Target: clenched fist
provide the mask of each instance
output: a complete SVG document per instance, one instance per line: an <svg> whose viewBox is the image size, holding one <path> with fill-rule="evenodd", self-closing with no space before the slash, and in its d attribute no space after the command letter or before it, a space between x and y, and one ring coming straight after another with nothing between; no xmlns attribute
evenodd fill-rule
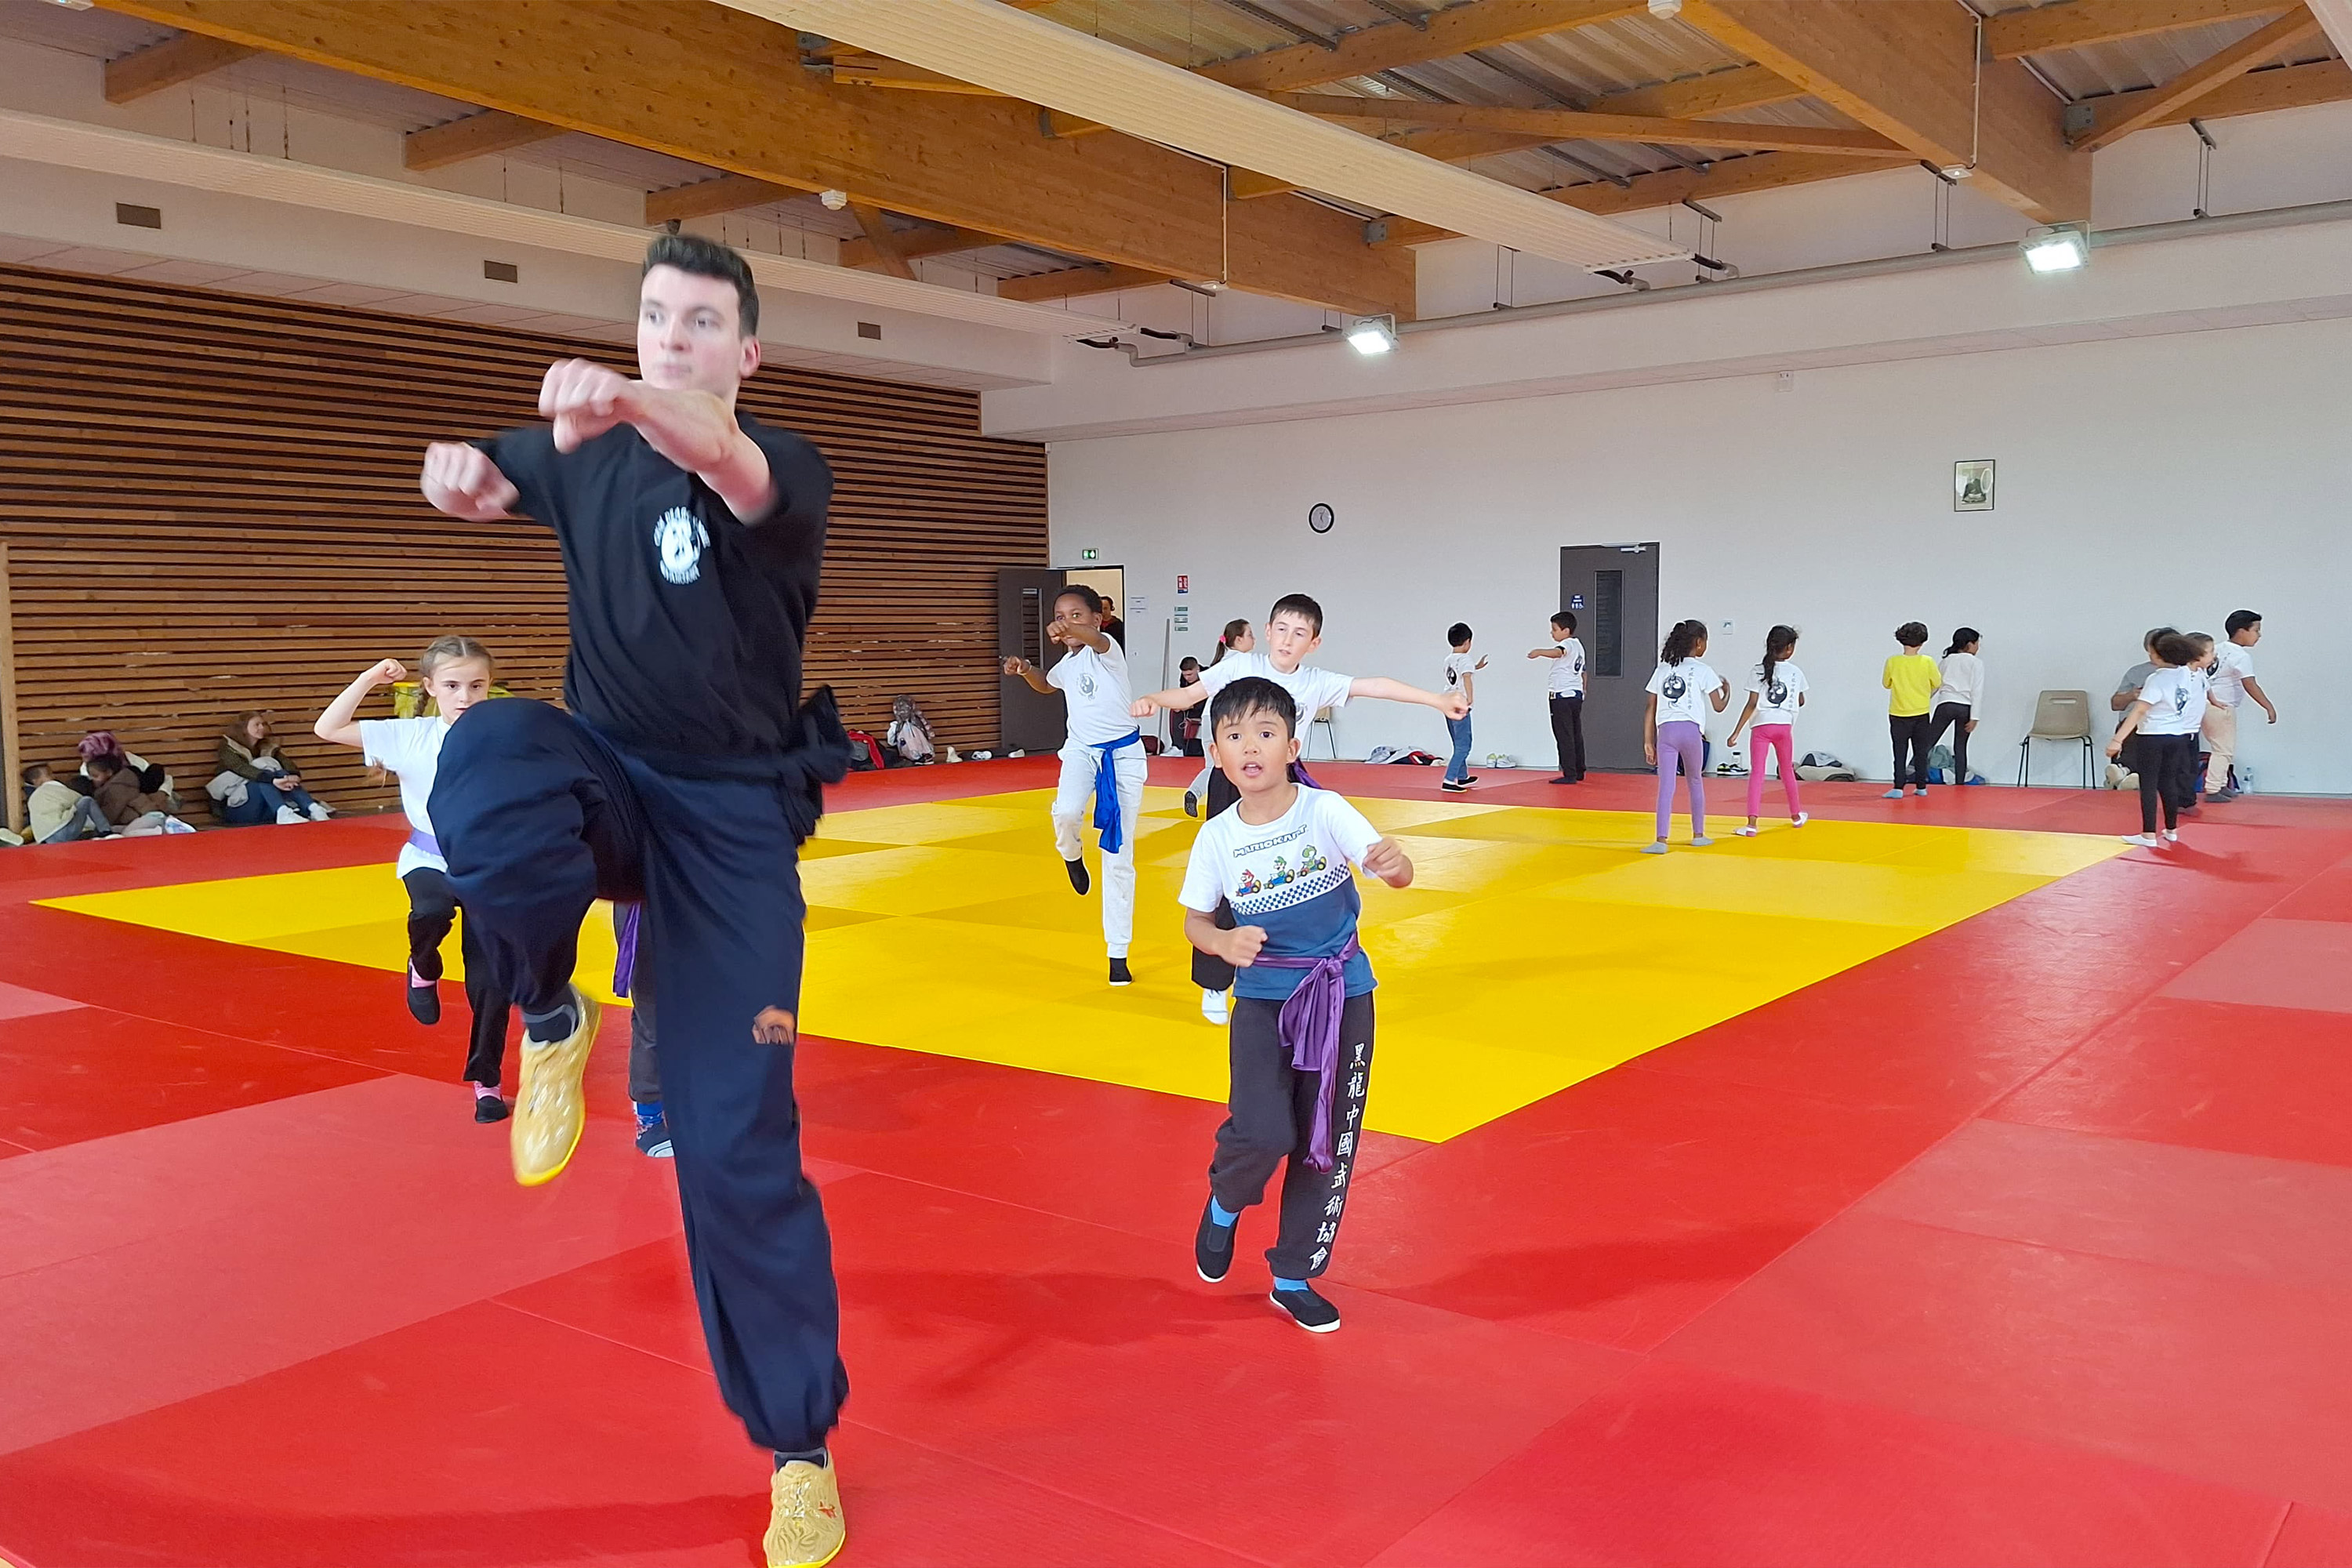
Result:
<svg viewBox="0 0 2352 1568"><path fill-rule="evenodd" d="M626 419L631 410L630 400L636 384L606 367L586 360L575 359L556 362L545 374L540 398L540 413L554 424L554 442L559 451L568 453Z"/></svg>
<svg viewBox="0 0 2352 1568"><path fill-rule="evenodd" d="M470 521L495 521L509 515L509 509L520 500L519 491L484 452L465 443L436 442L427 445L420 486L427 501L443 513Z"/></svg>

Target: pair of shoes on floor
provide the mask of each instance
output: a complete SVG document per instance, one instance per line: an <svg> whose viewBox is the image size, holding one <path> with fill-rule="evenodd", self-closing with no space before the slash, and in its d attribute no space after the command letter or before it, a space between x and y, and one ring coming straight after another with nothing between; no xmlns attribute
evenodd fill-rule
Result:
<svg viewBox="0 0 2352 1568"><path fill-rule="evenodd" d="M2159 848L2178 845L2178 831L2165 833L2160 837L2145 834L2124 836L2121 841L2135 847Z"/></svg>
<svg viewBox="0 0 2352 1568"><path fill-rule="evenodd" d="M2209 793L2203 797L2209 802L2216 804L2227 804L2235 800L2242 795L2242 791L2231 789L2225 789Z"/></svg>
<svg viewBox="0 0 2352 1568"><path fill-rule="evenodd" d="M1441 780L1440 787L1443 792L1451 793L1467 793L1473 780L1465 779L1462 781Z"/></svg>
<svg viewBox="0 0 2352 1568"><path fill-rule="evenodd" d="M1759 828L1753 825L1747 825L1734 830L1737 835L1745 837L1754 837L1759 836ZM1790 819L1790 826L1801 827L1810 820L1809 815L1801 812Z"/></svg>
<svg viewBox="0 0 2352 1568"><path fill-rule="evenodd" d="M1202 994L1202 1012L1205 1020L1221 1027L1230 1023L1230 1007L1225 991L1204 988Z"/></svg>
<svg viewBox="0 0 2352 1568"><path fill-rule="evenodd" d="M521 1072L511 1137L511 1157L519 1184L531 1187L551 1181L567 1166L584 1128L584 1096L582 1080L602 1014L598 1002L573 987L571 1004L574 1015L573 1028L562 1039L543 1043L526 1034L520 1051Z"/></svg>
<svg viewBox="0 0 2352 1568"><path fill-rule="evenodd" d="M845 1541L845 1525L835 1469L829 1456L823 1465L795 1458L778 1467L772 1477L770 1525L761 1541L767 1568L821 1568L838 1555Z"/></svg>
<svg viewBox="0 0 2352 1568"><path fill-rule="evenodd" d="M1234 1259L1238 1222L1223 1225L1216 1220L1213 1197L1205 1201L1195 1237L1195 1271L1204 1282L1218 1283L1226 1278ZM1273 1289L1267 1300L1304 1330L1319 1334L1334 1331L1340 1327L1340 1315L1335 1305L1317 1292L1309 1285L1298 1289Z"/></svg>

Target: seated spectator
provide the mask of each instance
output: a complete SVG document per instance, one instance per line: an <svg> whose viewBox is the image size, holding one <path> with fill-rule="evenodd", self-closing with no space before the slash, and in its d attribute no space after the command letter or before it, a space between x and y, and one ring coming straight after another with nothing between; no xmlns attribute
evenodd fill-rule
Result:
<svg viewBox="0 0 2352 1568"><path fill-rule="evenodd" d="M55 777L48 764L33 764L23 770L30 843L55 844L110 836L115 830L93 797L82 794Z"/></svg>
<svg viewBox="0 0 2352 1568"><path fill-rule="evenodd" d="M194 831L170 816L169 800L161 793L142 790L141 776L121 764L118 755L103 752L89 758L84 766L97 789L90 800L108 824L127 836L152 836L173 832Z"/></svg>
<svg viewBox="0 0 2352 1568"><path fill-rule="evenodd" d="M139 777L141 791L163 795L169 802L169 810L177 811L180 802L174 782L166 771L122 747L111 731L92 731L85 735L77 747L83 763L78 776L86 781L89 781L89 761L100 755L112 756L120 769L131 772Z"/></svg>
<svg viewBox="0 0 2352 1568"><path fill-rule="evenodd" d="M935 740L929 721L911 695L902 695L894 701L894 719L887 731L885 742L890 752L887 762L891 766L932 763L935 758Z"/></svg>
<svg viewBox="0 0 2352 1568"><path fill-rule="evenodd" d="M301 775L287 758L272 732L268 713L254 710L242 715L220 740L217 749L218 772L206 786L225 824L238 826L326 821L331 815L331 808L312 797L302 786Z"/></svg>

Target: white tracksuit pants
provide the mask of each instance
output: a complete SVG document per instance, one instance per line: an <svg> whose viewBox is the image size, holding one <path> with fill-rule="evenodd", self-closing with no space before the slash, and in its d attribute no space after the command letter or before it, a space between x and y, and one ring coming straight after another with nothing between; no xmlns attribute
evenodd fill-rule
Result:
<svg viewBox="0 0 2352 1568"><path fill-rule="evenodd" d="M1139 742L1114 752L1123 844L1118 855L1103 855L1097 889L1102 900L1103 926L1108 955L1114 958L1127 958L1131 940L1136 884L1135 852L1148 762ZM1097 748L1073 744L1061 751L1061 772L1052 812L1057 850L1066 861L1082 858L1083 833L1090 825L1098 763Z"/></svg>

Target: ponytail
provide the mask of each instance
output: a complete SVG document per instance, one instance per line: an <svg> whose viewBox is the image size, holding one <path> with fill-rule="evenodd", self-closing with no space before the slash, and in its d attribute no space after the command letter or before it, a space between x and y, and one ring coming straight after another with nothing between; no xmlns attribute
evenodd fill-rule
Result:
<svg viewBox="0 0 2352 1568"><path fill-rule="evenodd" d="M1762 680L1769 689L1777 666L1785 659L1793 649L1799 635L1795 628L1783 625L1776 625L1769 630L1761 668Z"/></svg>
<svg viewBox="0 0 2352 1568"><path fill-rule="evenodd" d="M1953 631L1950 645L1946 651L1946 658L1962 651L1969 645L1980 640L1980 633L1973 627L1962 626Z"/></svg>
<svg viewBox="0 0 2352 1568"><path fill-rule="evenodd" d="M1697 645L1706 637L1706 623L1696 620L1685 620L1677 623L1670 629L1662 649L1661 661L1670 666L1676 665L1691 656Z"/></svg>
<svg viewBox="0 0 2352 1568"><path fill-rule="evenodd" d="M1213 667L1231 651L1231 643L1249 630L1249 623L1244 619L1234 619L1227 623L1218 640L1216 650L1208 664Z"/></svg>

